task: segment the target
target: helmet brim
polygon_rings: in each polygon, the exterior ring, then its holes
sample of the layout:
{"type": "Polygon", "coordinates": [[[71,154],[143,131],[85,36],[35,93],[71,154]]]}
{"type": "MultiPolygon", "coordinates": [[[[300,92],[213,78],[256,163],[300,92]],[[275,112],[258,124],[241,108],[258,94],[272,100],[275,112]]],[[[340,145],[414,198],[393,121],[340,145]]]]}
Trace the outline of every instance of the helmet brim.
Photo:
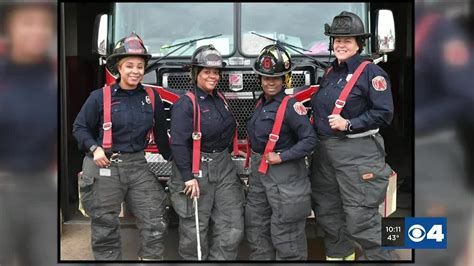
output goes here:
{"type": "Polygon", "coordinates": [[[371,33],[367,33],[351,34],[339,34],[323,33],[327,36],[334,37],[361,37],[368,38],[372,37],[372,35],[371,33]]]}
{"type": "Polygon", "coordinates": [[[221,68],[225,68],[227,65],[227,63],[223,61],[221,65],[219,66],[212,66],[200,64],[196,64],[194,63],[188,64],[192,67],[196,67],[211,68],[216,68],[220,69],[221,68]]]}
{"type": "Polygon", "coordinates": [[[118,74],[117,63],[119,61],[124,58],[129,57],[139,57],[143,58],[147,63],[152,56],[151,54],[137,54],[129,53],[125,53],[123,54],[113,54],[109,56],[106,60],[107,64],[106,62],[108,68],[111,73],[115,75],[118,74]]]}

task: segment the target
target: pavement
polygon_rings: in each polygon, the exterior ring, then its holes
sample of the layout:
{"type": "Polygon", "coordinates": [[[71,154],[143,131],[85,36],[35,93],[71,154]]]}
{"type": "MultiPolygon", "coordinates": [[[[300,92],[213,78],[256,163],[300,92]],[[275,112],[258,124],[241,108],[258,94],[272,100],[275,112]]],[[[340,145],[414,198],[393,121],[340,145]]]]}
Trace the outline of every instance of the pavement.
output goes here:
{"type": "MultiPolygon", "coordinates": [[[[65,261],[75,261],[94,260],[90,244],[90,220],[77,212],[71,220],[65,222],[62,227],[60,251],[60,260],[65,261]]],[[[137,254],[139,245],[138,232],[134,223],[133,217],[125,217],[121,218],[121,235],[123,260],[137,260],[137,254]]],[[[308,244],[308,260],[324,260],[325,256],[324,251],[323,239],[314,219],[307,219],[306,233],[308,244]]],[[[171,221],[168,234],[166,240],[165,260],[180,260],[178,253],[178,229],[175,221],[171,221]]],[[[406,193],[398,196],[398,205],[403,207],[399,207],[395,213],[389,217],[400,217],[411,216],[411,199],[410,194],[406,193]]],[[[411,261],[412,255],[412,250],[408,249],[394,250],[401,260],[411,261]]],[[[241,244],[239,249],[238,260],[248,260],[248,248],[245,239],[241,244]]],[[[356,256],[360,255],[360,250],[356,250],[356,256]]]]}

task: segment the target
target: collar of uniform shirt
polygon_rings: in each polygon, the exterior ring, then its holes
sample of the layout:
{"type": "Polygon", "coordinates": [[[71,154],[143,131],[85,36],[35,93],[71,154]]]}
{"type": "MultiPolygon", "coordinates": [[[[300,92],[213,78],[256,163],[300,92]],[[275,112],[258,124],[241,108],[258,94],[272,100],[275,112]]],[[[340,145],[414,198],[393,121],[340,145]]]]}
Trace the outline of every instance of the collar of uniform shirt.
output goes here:
{"type": "Polygon", "coordinates": [[[205,92],[200,88],[196,86],[195,92],[196,90],[197,92],[197,97],[204,100],[205,99],[209,96],[211,96],[215,98],[218,97],[217,93],[217,89],[214,89],[211,94],[209,94],[205,92]]]}
{"type": "MultiPolygon", "coordinates": [[[[115,96],[115,95],[119,90],[126,91],[124,90],[120,87],[118,83],[115,83],[111,86],[112,94],[110,95],[115,96]]],[[[145,88],[140,82],[137,86],[137,87],[143,89],[141,90],[145,90],[145,88]]]]}
{"type": "Polygon", "coordinates": [[[357,53],[344,63],[339,65],[336,58],[332,63],[333,66],[335,70],[339,70],[343,68],[347,68],[349,74],[350,73],[354,73],[357,68],[363,60],[359,53],[357,53]]]}
{"type": "Polygon", "coordinates": [[[286,95],[285,90],[283,87],[280,92],[271,99],[268,102],[264,96],[264,93],[261,94],[262,103],[263,105],[267,103],[271,103],[273,101],[277,101],[281,103],[283,99],[286,95]]]}

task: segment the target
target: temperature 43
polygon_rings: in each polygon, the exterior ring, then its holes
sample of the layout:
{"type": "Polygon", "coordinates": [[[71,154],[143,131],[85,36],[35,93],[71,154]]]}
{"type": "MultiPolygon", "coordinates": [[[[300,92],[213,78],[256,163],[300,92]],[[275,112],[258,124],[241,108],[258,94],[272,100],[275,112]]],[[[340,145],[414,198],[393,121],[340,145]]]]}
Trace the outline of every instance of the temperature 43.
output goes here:
{"type": "Polygon", "coordinates": [[[395,241],[399,239],[400,235],[395,234],[391,234],[387,236],[387,240],[391,241],[395,241]]]}

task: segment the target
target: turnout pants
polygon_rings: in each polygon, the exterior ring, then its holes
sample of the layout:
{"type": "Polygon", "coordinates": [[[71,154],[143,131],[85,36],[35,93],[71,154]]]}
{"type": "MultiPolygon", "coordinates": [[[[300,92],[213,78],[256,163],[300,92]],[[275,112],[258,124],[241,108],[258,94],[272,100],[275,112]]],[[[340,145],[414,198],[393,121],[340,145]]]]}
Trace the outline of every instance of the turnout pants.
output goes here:
{"type": "Polygon", "coordinates": [[[164,239],[167,232],[167,226],[168,222],[165,207],[166,193],[149,169],[143,152],[121,154],[117,157],[121,162],[110,164],[110,176],[100,172],[100,168],[95,165],[92,157],[86,156],[83,162],[83,173],[79,183],[83,208],[91,218],[91,233],[92,249],[96,260],[122,260],[121,243],[119,229],[120,225],[119,216],[122,201],[125,201],[135,217],[139,233],[140,245],[138,256],[143,259],[163,259],[164,247],[164,239]]]}
{"type": "Polygon", "coordinates": [[[252,152],[251,175],[249,179],[249,189],[245,211],[245,218],[246,236],[249,243],[250,255],[250,260],[307,260],[307,244],[305,232],[306,217],[311,214],[310,186],[305,159],[293,160],[277,165],[270,165],[266,175],[259,174],[258,169],[262,159],[262,155],[252,152]]]}
{"type": "MultiPolygon", "coordinates": [[[[217,153],[207,153],[201,152],[201,161],[202,177],[197,178],[200,190],[200,196],[198,200],[200,239],[203,260],[235,260],[238,253],[238,248],[244,233],[243,209],[244,197],[243,186],[238,178],[235,166],[228,151],[217,153]]],[[[194,214],[193,201],[182,192],[185,187],[182,177],[175,164],[173,164],[173,175],[167,183],[171,193],[171,201],[174,209],[179,216],[179,255],[185,260],[197,260],[197,246],[196,227],[194,214]]]]}
{"type": "Polygon", "coordinates": [[[319,140],[313,155],[311,183],[313,205],[317,222],[323,229],[325,233],[324,242],[327,256],[335,258],[342,258],[353,253],[354,248],[350,240],[354,240],[363,247],[363,259],[372,260],[391,260],[390,252],[381,248],[381,216],[378,211],[379,205],[383,202],[388,184],[388,179],[392,171],[389,165],[385,163],[383,137],[378,133],[371,136],[352,139],[338,139],[332,138],[319,140]]]}

